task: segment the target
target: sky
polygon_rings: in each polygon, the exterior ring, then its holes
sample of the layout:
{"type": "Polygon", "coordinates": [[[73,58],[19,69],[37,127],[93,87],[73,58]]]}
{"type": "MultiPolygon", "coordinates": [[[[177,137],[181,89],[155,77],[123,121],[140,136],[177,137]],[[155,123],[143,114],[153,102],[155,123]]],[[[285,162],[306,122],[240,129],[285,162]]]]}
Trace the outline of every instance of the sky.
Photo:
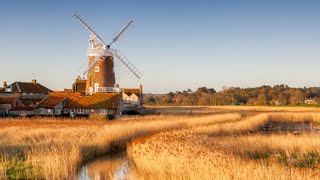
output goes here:
{"type": "Polygon", "coordinates": [[[120,50],[143,74],[142,80],[138,81],[131,79],[120,67],[116,65],[116,81],[122,87],[137,87],[141,83],[146,93],[166,93],[170,91],[180,91],[189,88],[194,90],[201,86],[205,86],[219,90],[224,86],[243,87],[254,87],[264,85],[286,84],[292,87],[320,86],[320,1],[306,0],[218,0],[204,1],[161,0],[111,1],[57,0],[53,1],[43,0],[1,0],[0,8],[0,82],[31,81],[34,77],[42,84],[53,90],[61,90],[71,87],[77,76],[82,74],[80,67],[87,62],[86,51],[88,47],[89,33],[71,17],[77,11],[106,42],[110,42],[114,32],[130,18],[134,21],[134,26],[113,48],[120,50]]]}

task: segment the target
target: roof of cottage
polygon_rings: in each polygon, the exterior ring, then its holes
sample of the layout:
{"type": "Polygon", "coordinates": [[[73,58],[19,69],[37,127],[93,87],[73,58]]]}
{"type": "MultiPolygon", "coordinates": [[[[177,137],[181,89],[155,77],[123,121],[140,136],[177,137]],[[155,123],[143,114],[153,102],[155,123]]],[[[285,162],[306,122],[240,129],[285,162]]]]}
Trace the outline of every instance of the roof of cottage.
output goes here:
{"type": "Polygon", "coordinates": [[[131,96],[131,94],[136,94],[134,95],[140,96],[141,93],[139,88],[124,88],[123,87],[122,92],[128,95],[129,96],[131,96]]]}
{"type": "MultiPolygon", "coordinates": [[[[51,92],[53,91],[49,89],[42,85],[38,83],[28,82],[15,82],[6,87],[9,88],[11,88],[13,93],[46,93],[51,92]]],[[[4,90],[7,88],[0,88],[0,92],[4,92],[8,93],[4,90]]]]}
{"type": "Polygon", "coordinates": [[[94,93],[93,95],[87,96],[83,95],[80,93],[58,92],[51,92],[53,93],[49,93],[48,97],[41,102],[37,107],[38,108],[52,108],[64,100],[65,100],[65,104],[64,107],[66,108],[83,109],[88,109],[107,108],[111,108],[115,109],[118,107],[119,99],[119,94],[117,93],[94,93]]]}
{"type": "Polygon", "coordinates": [[[17,98],[15,97],[0,97],[0,104],[12,104],[16,102],[17,98]]]}

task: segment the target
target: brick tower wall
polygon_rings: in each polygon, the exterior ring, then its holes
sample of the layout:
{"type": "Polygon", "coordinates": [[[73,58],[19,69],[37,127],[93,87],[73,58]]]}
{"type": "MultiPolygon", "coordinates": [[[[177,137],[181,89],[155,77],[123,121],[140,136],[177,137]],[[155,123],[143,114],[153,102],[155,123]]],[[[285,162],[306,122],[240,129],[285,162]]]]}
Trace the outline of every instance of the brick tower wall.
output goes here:
{"type": "MultiPolygon", "coordinates": [[[[99,63],[99,72],[95,72],[95,67],[92,67],[90,71],[89,71],[87,75],[86,91],[87,95],[90,91],[89,90],[91,86],[94,90],[94,83],[99,83],[99,87],[114,87],[115,83],[114,63],[112,58],[111,56],[107,56],[104,60],[99,63]]],[[[94,62],[95,58],[94,56],[90,56],[89,59],[88,67],[94,62]]]]}

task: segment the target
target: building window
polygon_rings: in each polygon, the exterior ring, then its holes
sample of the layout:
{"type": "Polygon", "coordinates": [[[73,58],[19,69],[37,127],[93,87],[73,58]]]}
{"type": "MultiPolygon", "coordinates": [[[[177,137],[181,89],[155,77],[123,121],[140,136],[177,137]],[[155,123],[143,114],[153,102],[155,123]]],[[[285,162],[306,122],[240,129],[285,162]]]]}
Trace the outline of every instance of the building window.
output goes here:
{"type": "Polygon", "coordinates": [[[22,96],[25,96],[26,94],[27,93],[22,93],[22,96]]]}
{"type": "Polygon", "coordinates": [[[43,108],[39,108],[39,113],[40,115],[45,114],[45,109],[43,108]]]}
{"type": "Polygon", "coordinates": [[[83,109],[77,109],[77,113],[80,114],[84,114],[85,110],[83,109]]]}
{"type": "Polygon", "coordinates": [[[47,113],[50,114],[52,113],[52,110],[51,109],[47,109],[47,113]]]}
{"type": "Polygon", "coordinates": [[[107,109],[100,109],[100,114],[107,114],[107,109]]]}
{"type": "Polygon", "coordinates": [[[73,113],[75,112],[75,109],[70,109],[70,112],[73,113]]]}
{"type": "Polygon", "coordinates": [[[113,110],[109,110],[108,113],[110,115],[114,115],[115,113],[115,111],[113,110]]]}
{"type": "Polygon", "coordinates": [[[12,88],[5,88],[5,92],[12,92],[12,88]]]}
{"type": "Polygon", "coordinates": [[[28,94],[32,96],[34,94],[32,93],[28,94]]]}
{"type": "Polygon", "coordinates": [[[99,72],[99,66],[95,66],[95,72],[99,72]]]}
{"type": "Polygon", "coordinates": [[[62,109],[59,108],[55,109],[55,115],[61,115],[61,110],[62,109]]]}
{"type": "Polygon", "coordinates": [[[20,110],[19,113],[19,115],[26,115],[26,111],[24,110],[20,110]]]}
{"type": "Polygon", "coordinates": [[[68,108],[64,108],[64,112],[65,114],[69,113],[69,109],[68,108]]]}

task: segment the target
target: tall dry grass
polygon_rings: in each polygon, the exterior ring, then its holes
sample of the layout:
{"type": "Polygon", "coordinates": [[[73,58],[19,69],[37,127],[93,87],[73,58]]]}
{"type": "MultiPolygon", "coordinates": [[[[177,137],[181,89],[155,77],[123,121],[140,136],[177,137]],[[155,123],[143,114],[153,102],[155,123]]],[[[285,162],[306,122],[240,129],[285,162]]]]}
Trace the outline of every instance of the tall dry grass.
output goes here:
{"type": "Polygon", "coordinates": [[[267,106],[146,106],[148,112],[158,113],[163,114],[203,114],[210,113],[241,112],[254,112],[258,113],[283,112],[299,112],[297,113],[304,112],[320,112],[320,108],[318,107],[289,107],[267,106]]]}
{"type": "Polygon", "coordinates": [[[192,128],[175,131],[162,132],[149,137],[139,138],[134,140],[128,145],[127,154],[134,169],[131,178],[140,179],[318,179],[320,176],[319,167],[320,163],[319,142],[319,135],[294,135],[290,134],[272,135],[261,134],[258,132],[259,128],[268,122],[270,118],[281,118],[286,117],[292,121],[300,121],[309,116],[305,114],[300,116],[294,114],[283,116],[272,116],[265,114],[259,114],[254,116],[246,117],[236,120],[232,120],[206,126],[193,126],[192,128]]]}
{"type": "Polygon", "coordinates": [[[268,122],[268,115],[266,114],[260,114],[252,116],[246,117],[242,119],[229,122],[227,122],[220,124],[215,124],[208,126],[202,126],[194,128],[194,130],[198,133],[206,134],[211,135],[218,135],[233,134],[237,134],[247,132],[251,132],[256,131],[258,130],[268,122]]]}
{"type": "Polygon", "coordinates": [[[296,167],[320,168],[320,146],[319,135],[305,134],[298,136],[291,134],[280,134],[270,135],[256,134],[258,135],[235,136],[231,136],[219,137],[220,141],[216,141],[213,139],[209,142],[213,146],[218,146],[222,150],[233,154],[242,158],[251,159],[261,160],[276,163],[281,163],[288,166],[290,165],[296,167]]]}
{"type": "Polygon", "coordinates": [[[10,169],[27,178],[61,179],[70,178],[74,178],[77,171],[83,163],[97,156],[105,154],[111,151],[115,146],[124,146],[129,140],[149,134],[164,131],[186,127],[191,127],[197,125],[204,125],[229,119],[240,119],[242,115],[236,114],[228,114],[224,115],[215,115],[194,117],[180,116],[151,116],[135,118],[125,118],[121,120],[109,122],[78,120],[79,121],[61,120],[57,120],[48,118],[33,120],[22,119],[20,120],[8,120],[0,121],[0,126],[5,127],[0,129],[0,149],[1,163],[6,176],[10,175],[8,173],[10,169]],[[17,159],[23,162],[23,172],[19,172],[21,168],[18,164],[10,159],[17,159]],[[27,175],[26,172],[33,171],[27,175]]]}
{"type": "Polygon", "coordinates": [[[295,122],[309,122],[320,123],[320,113],[314,113],[316,112],[308,113],[305,112],[301,113],[293,113],[284,112],[280,113],[270,113],[268,114],[269,118],[270,121],[277,122],[288,122],[286,123],[295,122]]]}
{"type": "MultiPolygon", "coordinates": [[[[263,135],[256,134],[260,128],[270,121],[279,122],[301,122],[308,121],[318,123],[320,118],[317,108],[306,109],[302,108],[283,108],[279,110],[267,107],[207,107],[204,114],[201,108],[191,112],[189,107],[182,112],[189,112],[181,115],[167,115],[123,118],[115,121],[96,121],[42,118],[38,119],[0,120],[0,180],[1,173],[8,177],[12,171],[17,174],[14,178],[25,178],[58,179],[76,178],[77,171],[87,161],[111,151],[116,147],[124,147],[129,142],[127,153],[134,168],[133,178],[140,179],[250,179],[272,179],[277,176],[281,179],[292,178],[313,178],[320,174],[315,169],[318,165],[313,162],[314,168],[310,170],[311,165],[301,169],[296,167],[306,159],[316,162],[318,150],[313,150],[318,146],[317,136],[263,135]],[[305,148],[296,149],[297,146],[302,146],[305,148]],[[296,146],[290,146],[291,142],[296,146]]],[[[173,108],[172,112],[180,112],[180,108],[173,108]]]]}

